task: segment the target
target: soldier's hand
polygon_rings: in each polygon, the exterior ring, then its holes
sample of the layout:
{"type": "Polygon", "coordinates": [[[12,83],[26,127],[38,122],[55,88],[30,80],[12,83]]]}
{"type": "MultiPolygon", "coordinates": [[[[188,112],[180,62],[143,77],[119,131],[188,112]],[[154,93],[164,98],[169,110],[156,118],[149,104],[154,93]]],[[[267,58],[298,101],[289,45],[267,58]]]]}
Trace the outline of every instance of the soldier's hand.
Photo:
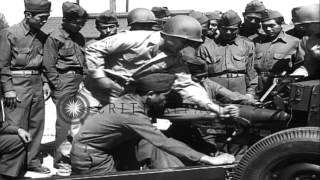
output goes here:
{"type": "Polygon", "coordinates": [[[235,157],[232,155],[230,154],[224,153],[215,157],[208,156],[206,155],[200,158],[200,162],[201,162],[212,165],[220,165],[231,164],[235,161],[235,157]]]}
{"type": "Polygon", "coordinates": [[[45,100],[49,99],[49,98],[51,94],[51,89],[48,83],[44,83],[43,86],[44,98],[45,100]]]}
{"type": "Polygon", "coordinates": [[[220,117],[238,117],[240,113],[239,107],[238,107],[234,105],[228,105],[224,107],[223,108],[222,113],[220,113],[220,117]]]}
{"type": "Polygon", "coordinates": [[[28,132],[21,128],[18,129],[18,134],[20,138],[21,138],[24,143],[28,143],[32,141],[31,136],[28,132]]]}
{"type": "Polygon", "coordinates": [[[16,108],[17,104],[17,100],[18,102],[22,102],[17,98],[16,92],[14,91],[7,91],[9,92],[5,92],[4,95],[4,106],[12,109],[16,108]]]}

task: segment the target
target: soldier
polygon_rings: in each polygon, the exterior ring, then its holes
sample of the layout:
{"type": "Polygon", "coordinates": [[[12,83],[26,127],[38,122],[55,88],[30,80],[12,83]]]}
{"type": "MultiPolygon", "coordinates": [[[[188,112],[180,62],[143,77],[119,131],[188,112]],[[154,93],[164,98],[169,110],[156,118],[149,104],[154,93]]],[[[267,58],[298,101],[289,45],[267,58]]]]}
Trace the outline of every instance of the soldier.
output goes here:
{"type": "Polygon", "coordinates": [[[217,106],[209,100],[204,89],[197,84],[193,82],[187,68],[177,55],[181,49],[189,44],[202,42],[201,30],[201,26],[194,18],[186,16],[176,16],[167,21],[162,32],[146,31],[126,31],[89,45],[86,50],[86,54],[89,71],[88,80],[85,81],[86,87],[94,93],[99,85],[102,92],[104,91],[104,99],[99,101],[110,102],[116,99],[119,95],[125,93],[128,89],[127,83],[134,77],[139,77],[152,72],[170,72],[177,75],[177,79],[174,87],[184,98],[189,99],[203,107],[222,115],[231,112],[238,111],[232,107],[225,107],[219,112],[221,107],[217,106]],[[108,55],[108,59],[104,58],[108,55]],[[90,82],[92,85],[90,89],[90,82]]]}
{"type": "Polygon", "coordinates": [[[0,155],[1,153],[0,160],[0,178],[1,180],[18,178],[22,178],[26,172],[27,168],[26,164],[27,152],[27,144],[31,142],[31,137],[29,133],[23,129],[16,126],[8,124],[8,122],[4,122],[0,118],[0,155]]]}
{"type": "Polygon", "coordinates": [[[42,65],[43,53],[43,46],[47,37],[40,29],[46,22],[50,14],[51,3],[46,0],[25,0],[25,17],[23,21],[1,32],[0,48],[2,52],[0,54],[0,61],[3,66],[1,70],[1,80],[4,96],[4,105],[5,121],[12,125],[23,128],[30,133],[32,140],[28,146],[27,162],[28,170],[43,173],[50,173],[49,169],[41,165],[39,158],[37,157],[39,150],[44,128],[44,117],[45,110],[44,105],[44,90],[47,96],[50,92],[48,84],[43,82],[41,74],[43,69],[42,65]]]}
{"type": "Polygon", "coordinates": [[[127,94],[119,98],[114,104],[108,105],[99,111],[103,112],[86,120],[80,131],[76,136],[73,142],[71,159],[72,165],[72,170],[73,174],[105,175],[111,171],[116,171],[114,159],[110,152],[116,147],[125,143],[136,142],[136,139],[144,139],[154,146],[156,151],[151,168],[159,168],[180,167],[185,165],[179,160],[181,159],[195,163],[199,162],[214,165],[230,163],[234,162],[234,157],[228,154],[224,154],[216,157],[212,157],[205,155],[190,148],[186,145],[172,138],[168,138],[152,125],[149,118],[145,115],[150,109],[163,108],[165,103],[165,99],[169,92],[175,80],[175,76],[168,73],[154,73],[135,80],[137,90],[133,93],[127,94]],[[114,106],[114,111],[110,113],[109,108],[114,106]]]}
{"type": "Polygon", "coordinates": [[[218,37],[220,33],[218,29],[219,19],[220,21],[222,13],[223,12],[215,10],[217,11],[210,12],[206,14],[209,19],[209,30],[207,34],[207,38],[208,37],[212,39],[214,39],[218,38],[218,37]]]}
{"type": "Polygon", "coordinates": [[[193,11],[188,15],[196,19],[200,24],[202,28],[203,41],[204,40],[205,40],[207,33],[209,29],[209,19],[204,13],[197,11],[193,11]]]}
{"type": "Polygon", "coordinates": [[[306,76],[310,79],[320,79],[320,68],[319,70],[320,64],[320,29],[320,13],[319,4],[310,5],[301,7],[296,9],[296,14],[298,21],[301,21],[307,34],[311,36],[304,36],[302,40],[300,41],[299,45],[298,54],[297,52],[298,59],[300,59],[304,62],[302,66],[297,69],[292,75],[299,75],[306,76]]]}
{"type": "Polygon", "coordinates": [[[130,31],[139,30],[153,30],[154,25],[157,24],[156,18],[154,14],[151,10],[144,8],[137,8],[132,10],[128,13],[127,22],[128,22],[128,26],[130,26],[130,31]]]}
{"type": "Polygon", "coordinates": [[[245,12],[243,12],[244,22],[241,26],[240,29],[240,35],[252,39],[260,34],[264,34],[264,33],[261,29],[260,22],[262,15],[262,14],[266,9],[262,1],[257,0],[253,0],[249,3],[248,3],[245,9],[245,12]]]}
{"type": "Polygon", "coordinates": [[[257,83],[256,73],[253,67],[254,53],[254,44],[248,39],[239,35],[239,31],[241,20],[237,13],[232,10],[229,10],[222,15],[219,27],[220,34],[218,38],[214,40],[210,39],[199,47],[197,54],[201,59],[205,60],[208,64],[208,75],[210,79],[233,91],[239,92],[248,96],[249,97],[253,98],[255,94],[254,90],[257,83]]]}
{"type": "Polygon", "coordinates": [[[96,18],[95,22],[96,28],[100,33],[99,37],[95,39],[88,42],[87,41],[87,45],[92,43],[98,40],[105,39],[103,38],[117,34],[118,28],[119,26],[117,16],[115,12],[111,10],[107,10],[99,14],[96,18]]]}
{"type": "Polygon", "coordinates": [[[170,12],[167,7],[152,7],[151,11],[153,12],[156,18],[157,24],[155,24],[153,28],[154,30],[158,30],[158,31],[162,30],[163,26],[168,19],[169,19],[171,14],[170,13],[170,12]]]}
{"type": "Polygon", "coordinates": [[[188,58],[190,59],[185,59],[189,68],[193,81],[197,82],[204,87],[208,94],[210,99],[214,101],[218,101],[222,103],[234,103],[251,104],[255,104],[256,100],[249,98],[249,97],[239,93],[240,92],[234,92],[207,78],[208,77],[207,64],[203,60],[199,60],[192,58],[188,58]]]}
{"type": "Polygon", "coordinates": [[[273,78],[269,78],[275,75],[279,75],[284,72],[291,73],[295,68],[300,66],[302,62],[301,61],[297,61],[296,54],[298,47],[299,39],[289,35],[284,32],[282,27],[284,23],[284,18],[279,12],[271,10],[267,10],[264,14],[261,20],[263,29],[266,33],[266,35],[260,36],[253,40],[256,46],[255,53],[256,51],[255,68],[258,74],[259,82],[256,92],[260,97],[266,91],[271,84],[273,78]]]}
{"type": "Polygon", "coordinates": [[[292,15],[292,22],[294,26],[294,27],[286,31],[287,34],[294,36],[300,39],[302,39],[302,37],[307,35],[311,35],[309,31],[307,31],[309,23],[316,22],[319,18],[318,14],[320,13],[317,10],[317,6],[319,6],[319,4],[314,4],[309,6],[311,7],[306,9],[310,11],[310,12],[305,11],[304,8],[306,8],[306,6],[297,7],[292,9],[291,13],[292,15]]]}
{"type": "MultiPolygon", "coordinates": [[[[45,73],[53,90],[52,97],[53,102],[56,104],[57,112],[61,112],[57,109],[62,108],[59,103],[63,102],[63,98],[74,97],[79,89],[79,85],[82,81],[84,75],[87,70],[85,62],[85,56],[84,51],[85,39],[79,32],[85,24],[87,17],[87,12],[81,7],[78,4],[70,2],[64,2],[62,6],[63,14],[63,21],[60,28],[52,32],[45,43],[44,52],[44,65],[46,69],[45,73]]],[[[70,128],[70,122],[62,117],[61,114],[57,113],[56,128],[56,150],[54,160],[54,167],[59,168],[61,163],[63,166],[63,162],[60,162],[62,158],[62,154],[59,149],[60,145],[63,143],[67,136],[70,128]]]]}

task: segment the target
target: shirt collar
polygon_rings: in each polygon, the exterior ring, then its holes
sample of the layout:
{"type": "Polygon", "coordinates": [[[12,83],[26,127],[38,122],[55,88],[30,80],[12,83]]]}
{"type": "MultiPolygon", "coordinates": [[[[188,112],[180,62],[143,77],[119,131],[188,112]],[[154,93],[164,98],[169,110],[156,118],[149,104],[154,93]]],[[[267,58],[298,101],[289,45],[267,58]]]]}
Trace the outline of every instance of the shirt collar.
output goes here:
{"type": "Polygon", "coordinates": [[[32,32],[29,31],[31,31],[30,26],[26,24],[26,22],[24,19],[20,24],[20,26],[22,29],[24,33],[24,35],[26,35],[32,32]]]}
{"type": "Polygon", "coordinates": [[[280,42],[287,43],[287,37],[285,33],[283,32],[285,31],[281,31],[278,35],[276,39],[273,40],[272,43],[280,42]]]}
{"type": "Polygon", "coordinates": [[[237,46],[239,45],[239,41],[240,39],[238,34],[236,37],[236,38],[231,41],[227,42],[225,42],[219,38],[217,40],[218,45],[219,44],[224,44],[222,45],[227,44],[232,45],[233,44],[237,46]]]}
{"type": "Polygon", "coordinates": [[[60,27],[59,28],[59,29],[61,33],[65,38],[69,38],[70,36],[70,34],[65,30],[64,30],[62,26],[60,27]]]}

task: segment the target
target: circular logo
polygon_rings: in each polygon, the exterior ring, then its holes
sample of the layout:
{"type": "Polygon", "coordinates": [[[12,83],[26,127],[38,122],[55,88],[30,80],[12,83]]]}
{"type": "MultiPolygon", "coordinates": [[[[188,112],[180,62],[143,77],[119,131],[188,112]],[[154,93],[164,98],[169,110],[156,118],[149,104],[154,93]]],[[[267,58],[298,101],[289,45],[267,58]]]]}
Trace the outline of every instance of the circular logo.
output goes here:
{"type": "Polygon", "coordinates": [[[59,101],[57,105],[58,107],[58,116],[64,121],[70,124],[79,124],[83,122],[88,115],[89,113],[88,106],[89,108],[89,103],[87,99],[84,95],[80,94],[75,95],[77,96],[70,96],[66,95],[59,101]]]}

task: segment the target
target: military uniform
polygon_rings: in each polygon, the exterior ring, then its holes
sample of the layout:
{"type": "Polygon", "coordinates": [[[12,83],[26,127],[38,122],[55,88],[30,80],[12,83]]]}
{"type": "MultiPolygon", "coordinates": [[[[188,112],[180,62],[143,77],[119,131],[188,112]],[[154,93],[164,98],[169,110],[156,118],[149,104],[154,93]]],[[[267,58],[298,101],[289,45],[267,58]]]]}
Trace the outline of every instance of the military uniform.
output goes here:
{"type": "MultiPolygon", "coordinates": [[[[179,161],[175,165],[184,166],[181,162],[172,155],[184,160],[194,162],[198,162],[204,154],[197,152],[180,142],[165,136],[151,124],[150,118],[145,115],[150,108],[141,95],[135,94],[126,94],[113,103],[106,106],[100,110],[98,114],[86,120],[79,132],[74,139],[72,148],[71,159],[73,171],[74,174],[87,174],[102,175],[115,170],[114,156],[110,153],[116,148],[124,144],[131,144],[131,142],[137,142],[141,139],[145,139],[149,143],[158,148],[157,152],[166,158],[160,160],[161,168],[169,168],[168,164],[173,164],[162,162],[166,159],[169,161],[179,161]],[[167,153],[172,154],[171,156],[167,156],[167,153]]],[[[144,92],[143,95],[150,91],[157,92],[168,92],[174,82],[174,75],[163,75],[163,73],[157,73],[145,76],[136,80],[136,84],[137,92],[144,92]]],[[[128,147],[127,152],[133,147],[128,147]]],[[[148,153],[148,150],[144,152],[148,153]]]]}
{"type": "Polygon", "coordinates": [[[319,32],[318,34],[314,34],[309,37],[306,36],[300,41],[299,45],[299,49],[297,54],[298,58],[299,59],[303,60],[303,65],[306,69],[308,73],[308,78],[313,79],[320,79],[320,55],[319,51],[320,47],[320,37],[319,32]]]}
{"type": "Polygon", "coordinates": [[[0,121],[0,155],[1,153],[0,160],[0,179],[2,179],[1,175],[4,175],[10,177],[23,177],[26,172],[27,168],[26,160],[27,158],[27,148],[26,144],[23,143],[21,139],[18,135],[18,127],[13,125],[11,125],[6,122],[2,122],[2,118],[0,121]]]}
{"type": "MultiPolygon", "coordinates": [[[[64,97],[71,97],[75,96],[83,79],[85,73],[87,69],[86,67],[84,50],[85,40],[81,33],[77,32],[68,32],[63,26],[51,33],[46,42],[44,48],[44,58],[45,74],[48,79],[50,84],[53,89],[52,96],[51,96],[53,101],[56,105],[57,111],[59,112],[59,108],[64,108],[57,105],[61,102],[64,97]]],[[[58,149],[67,136],[70,128],[70,123],[68,119],[64,119],[58,112],[57,114],[56,129],[56,149],[58,149]]],[[[70,2],[65,2],[62,8],[64,13],[64,17],[68,20],[86,19],[86,11],[78,5],[70,2]]],[[[59,161],[61,154],[56,151],[55,162],[59,161]]]]}
{"type": "Polygon", "coordinates": [[[96,18],[95,22],[97,30],[100,31],[100,35],[100,36],[87,42],[86,45],[86,46],[92,43],[105,38],[109,36],[113,35],[117,33],[117,29],[119,25],[118,26],[118,21],[117,16],[115,12],[111,10],[107,10],[99,14],[96,18]],[[108,27],[107,31],[105,30],[101,30],[98,28],[107,28],[102,26],[106,26],[108,25],[114,25],[116,29],[114,31],[112,28],[108,27]],[[104,34],[101,31],[105,31],[104,34]]]}
{"type": "Polygon", "coordinates": [[[12,26],[6,31],[1,32],[1,37],[0,48],[2,52],[0,55],[0,60],[4,65],[1,71],[1,81],[4,92],[15,91],[21,102],[17,104],[17,108],[11,109],[6,107],[4,108],[5,116],[5,120],[9,123],[20,127],[27,130],[31,135],[33,140],[28,147],[28,167],[31,168],[41,166],[39,159],[37,157],[44,129],[44,115],[45,111],[44,107],[43,88],[42,90],[43,83],[41,75],[42,70],[43,46],[46,39],[47,35],[40,31],[36,33],[31,32],[28,26],[23,22],[12,26]]]}
{"type": "MultiPolygon", "coordinates": [[[[256,51],[255,68],[258,74],[259,78],[259,83],[256,92],[261,96],[268,89],[272,82],[272,78],[270,76],[283,74],[283,72],[290,73],[296,68],[301,65],[301,61],[297,61],[296,55],[298,47],[299,39],[284,33],[283,28],[275,26],[274,29],[269,28],[272,34],[268,35],[268,31],[266,36],[260,36],[254,39],[256,47],[256,51]],[[278,34],[273,35],[276,31],[278,34]]],[[[262,20],[262,23],[278,18],[281,18],[282,16],[279,12],[271,10],[267,10],[262,20]]],[[[280,26],[281,24],[277,24],[280,26]]]]}
{"type": "MultiPolygon", "coordinates": [[[[184,97],[189,98],[204,106],[211,102],[208,98],[204,89],[198,84],[192,81],[188,68],[184,62],[180,58],[175,55],[165,53],[157,50],[157,44],[160,42],[161,38],[160,32],[148,31],[126,31],[94,43],[90,45],[86,48],[86,55],[89,71],[92,71],[93,78],[110,77],[110,83],[114,83],[118,86],[125,87],[125,83],[130,80],[133,76],[141,76],[153,72],[161,72],[165,71],[175,73],[178,78],[173,88],[179,91],[184,97]]],[[[92,94],[103,104],[114,101],[123,91],[119,91],[112,89],[104,93],[98,94],[92,91],[92,94]]]]}
{"type": "Polygon", "coordinates": [[[254,53],[254,44],[248,39],[244,37],[238,35],[237,31],[238,31],[241,20],[237,13],[232,10],[223,13],[220,22],[221,35],[215,40],[210,39],[202,44],[198,49],[197,55],[202,59],[208,63],[208,75],[210,79],[233,91],[239,92],[242,94],[249,94],[254,95],[254,91],[256,84],[256,73],[253,67],[254,53]],[[225,31],[221,30],[227,28],[232,28],[236,32],[228,33],[231,30],[225,31]]]}
{"type": "Polygon", "coordinates": [[[239,92],[242,94],[254,94],[254,89],[256,84],[256,80],[254,76],[255,72],[253,68],[254,48],[254,44],[244,37],[239,36],[234,39],[234,42],[227,44],[223,43],[223,41],[218,38],[216,41],[212,40],[209,40],[200,46],[198,53],[199,58],[200,57],[208,63],[208,73],[209,79],[218,83],[230,90],[239,92]]]}
{"type": "Polygon", "coordinates": [[[287,34],[282,31],[277,37],[277,38],[271,41],[267,40],[267,38],[261,36],[254,39],[256,47],[255,53],[256,51],[255,68],[259,77],[259,83],[257,89],[257,93],[261,95],[271,84],[270,79],[268,82],[268,76],[273,75],[278,75],[285,71],[288,73],[292,72],[294,69],[294,67],[301,65],[301,61],[297,61],[296,54],[298,47],[299,41],[300,40],[296,38],[287,34]]]}
{"type": "Polygon", "coordinates": [[[259,35],[263,35],[264,33],[260,26],[260,22],[256,22],[256,24],[251,24],[246,20],[246,16],[253,17],[259,19],[261,19],[262,14],[266,9],[262,1],[254,0],[253,0],[247,4],[245,10],[245,11],[243,14],[245,21],[242,25],[241,23],[240,31],[240,35],[248,38],[252,40],[253,39],[259,35]]]}

